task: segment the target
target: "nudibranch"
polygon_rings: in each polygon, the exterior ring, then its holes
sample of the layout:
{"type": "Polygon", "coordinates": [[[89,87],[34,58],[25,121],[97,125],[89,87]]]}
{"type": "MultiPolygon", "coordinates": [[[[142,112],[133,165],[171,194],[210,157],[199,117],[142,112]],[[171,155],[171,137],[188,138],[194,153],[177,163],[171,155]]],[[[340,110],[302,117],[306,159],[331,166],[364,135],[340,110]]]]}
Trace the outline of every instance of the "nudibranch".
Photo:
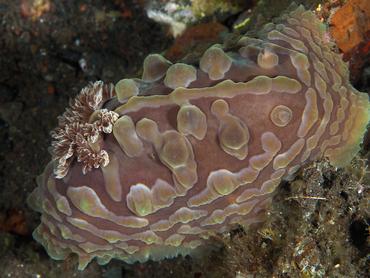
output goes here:
{"type": "Polygon", "coordinates": [[[59,125],[52,133],[52,160],[37,180],[38,186],[30,196],[29,202],[33,209],[41,213],[41,223],[34,232],[34,238],[43,245],[53,259],[63,259],[71,253],[77,254],[81,271],[95,257],[99,264],[105,264],[115,257],[129,263],[173,257],[179,254],[188,254],[205,245],[212,234],[228,231],[233,224],[249,225],[261,221],[275,190],[282,179],[292,178],[301,165],[326,156],[332,165],[340,167],[348,163],[359,150],[369,119],[369,96],[359,92],[350,85],[348,68],[330,42],[322,23],[309,11],[300,6],[285,12],[276,22],[265,25],[255,38],[241,36],[232,44],[210,46],[195,64],[173,63],[156,54],[149,55],[144,61],[142,78],[122,79],[115,86],[98,81],[84,88],[59,119],[59,125]]]}

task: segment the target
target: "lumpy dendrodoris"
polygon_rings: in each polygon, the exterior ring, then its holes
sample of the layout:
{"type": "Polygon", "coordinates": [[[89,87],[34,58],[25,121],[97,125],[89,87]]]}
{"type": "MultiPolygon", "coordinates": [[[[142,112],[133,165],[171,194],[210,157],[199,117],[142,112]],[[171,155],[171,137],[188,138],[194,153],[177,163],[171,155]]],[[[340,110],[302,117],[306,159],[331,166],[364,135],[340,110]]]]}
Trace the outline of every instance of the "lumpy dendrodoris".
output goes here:
{"type": "Polygon", "coordinates": [[[257,38],[242,36],[231,46],[215,45],[207,49],[196,64],[172,63],[159,55],[150,55],[145,59],[142,79],[123,79],[114,86],[97,82],[84,88],[59,119],[59,125],[52,133],[52,160],[38,179],[38,186],[30,197],[29,202],[33,208],[41,213],[41,223],[35,231],[34,236],[54,259],[63,259],[72,252],[79,256],[79,269],[83,269],[95,256],[101,265],[115,258],[129,262],[153,260],[189,253],[206,242],[210,235],[228,230],[233,223],[245,225],[262,221],[264,211],[280,181],[292,177],[302,164],[324,156],[335,166],[343,166],[357,153],[369,119],[369,100],[367,95],[359,92],[350,85],[348,70],[340,55],[334,52],[323,27],[312,12],[300,7],[282,15],[275,24],[267,24],[258,34],[257,38]]]}

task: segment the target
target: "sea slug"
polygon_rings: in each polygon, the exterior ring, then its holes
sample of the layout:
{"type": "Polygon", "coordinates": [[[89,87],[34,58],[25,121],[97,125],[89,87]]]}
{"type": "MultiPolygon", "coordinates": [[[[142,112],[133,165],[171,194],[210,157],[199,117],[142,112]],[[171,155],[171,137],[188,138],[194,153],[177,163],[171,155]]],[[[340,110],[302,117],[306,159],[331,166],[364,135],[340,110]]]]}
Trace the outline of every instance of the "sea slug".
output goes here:
{"type": "Polygon", "coordinates": [[[29,204],[41,214],[41,223],[34,232],[34,238],[43,245],[53,259],[65,259],[71,252],[79,256],[79,269],[83,270],[92,259],[97,258],[98,263],[105,264],[114,257],[129,262],[155,260],[187,253],[205,244],[210,235],[228,230],[235,223],[246,225],[261,221],[273,194],[282,179],[292,178],[301,165],[325,156],[331,164],[339,167],[348,163],[358,151],[369,120],[369,96],[359,92],[350,85],[348,68],[339,54],[335,53],[322,24],[312,13],[301,6],[286,12],[274,23],[268,23],[254,39],[243,35],[233,44],[212,46],[203,53],[197,64],[173,63],[156,54],[149,55],[144,62],[142,79],[122,79],[115,86],[98,81],[84,88],[59,119],[59,125],[52,133],[52,159],[41,176],[37,179],[38,186],[29,197],[29,204]]]}

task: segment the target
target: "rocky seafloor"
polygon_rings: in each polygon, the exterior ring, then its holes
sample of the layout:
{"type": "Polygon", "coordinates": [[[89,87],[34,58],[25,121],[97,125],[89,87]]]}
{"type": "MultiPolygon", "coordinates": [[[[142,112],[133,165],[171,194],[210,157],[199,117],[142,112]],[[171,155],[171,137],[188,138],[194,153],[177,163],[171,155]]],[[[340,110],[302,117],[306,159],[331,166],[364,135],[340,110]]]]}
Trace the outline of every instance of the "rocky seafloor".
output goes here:
{"type": "MultiPolygon", "coordinates": [[[[35,180],[49,159],[50,131],[57,125],[57,116],[63,112],[70,98],[76,95],[89,81],[102,80],[115,83],[124,77],[140,76],[142,61],[150,53],[161,53],[174,62],[190,51],[206,48],[209,44],[221,41],[230,32],[258,28],[285,9],[292,1],[221,1],[170,1],[116,0],[104,1],[0,0],[0,250],[0,277],[257,277],[369,277],[369,222],[369,175],[367,169],[370,146],[369,135],[365,139],[362,151],[346,169],[336,169],[324,161],[318,161],[302,169],[294,181],[283,183],[275,196],[266,222],[261,226],[245,231],[241,227],[213,239],[217,249],[202,257],[185,257],[131,265],[115,260],[103,267],[93,262],[83,272],[77,271],[77,259],[73,256],[64,261],[52,261],[40,245],[33,240],[31,233],[39,221],[39,215],[27,206],[26,198],[36,185],[35,180]]],[[[346,27],[345,20],[336,19],[334,13],[348,8],[361,27],[354,45],[348,46],[345,41],[338,45],[350,63],[352,81],[357,90],[370,92],[369,27],[370,15],[362,5],[367,1],[308,1],[298,1],[314,11],[333,28],[332,37],[341,35],[335,31],[346,27]],[[344,22],[342,26],[335,26],[335,22],[344,22]]]]}

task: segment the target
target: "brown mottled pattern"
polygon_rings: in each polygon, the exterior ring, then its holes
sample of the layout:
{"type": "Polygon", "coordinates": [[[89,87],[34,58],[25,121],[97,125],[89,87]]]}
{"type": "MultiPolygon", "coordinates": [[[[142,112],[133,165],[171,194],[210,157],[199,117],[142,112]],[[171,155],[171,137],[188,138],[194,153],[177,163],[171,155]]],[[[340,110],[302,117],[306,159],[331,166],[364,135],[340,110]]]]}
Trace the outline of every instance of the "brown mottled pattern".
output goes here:
{"type": "Polygon", "coordinates": [[[144,63],[143,79],[123,79],[116,84],[114,92],[100,82],[85,88],[60,120],[61,124],[53,134],[54,157],[38,180],[38,186],[29,198],[33,208],[42,213],[41,223],[33,234],[54,259],[63,259],[72,252],[79,255],[79,268],[83,269],[95,256],[101,265],[116,257],[127,262],[154,260],[188,253],[200,246],[214,233],[226,231],[234,223],[246,225],[264,220],[264,211],[281,180],[291,178],[302,164],[326,155],[334,166],[344,166],[357,153],[369,119],[369,103],[368,96],[355,90],[349,83],[347,65],[342,62],[340,55],[333,52],[322,25],[311,12],[300,7],[284,14],[276,24],[267,24],[255,39],[243,36],[230,48],[215,44],[205,52],[197,65],[173,64],[157,54],[148,56],[144,63]]]}

